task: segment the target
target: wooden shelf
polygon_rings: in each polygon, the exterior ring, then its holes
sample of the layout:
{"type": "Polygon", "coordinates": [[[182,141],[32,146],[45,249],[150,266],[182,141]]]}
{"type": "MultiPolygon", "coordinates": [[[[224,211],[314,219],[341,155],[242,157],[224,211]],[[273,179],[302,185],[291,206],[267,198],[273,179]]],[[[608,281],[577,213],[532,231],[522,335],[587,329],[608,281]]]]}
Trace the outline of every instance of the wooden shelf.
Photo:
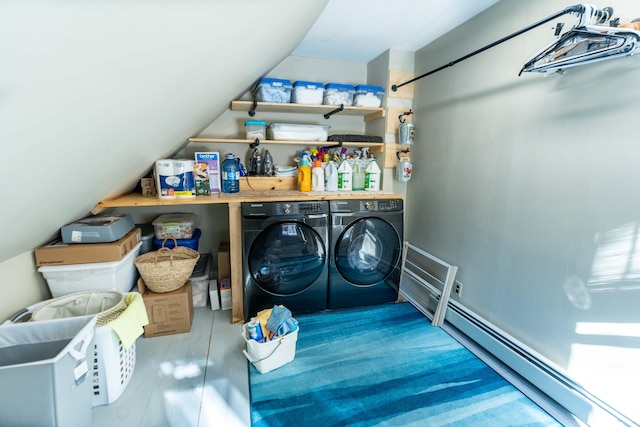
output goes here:
{"type": "MultiPolygon", "coordinates": [[[[303,104],[279,103],[257,102],[256,112],[270,112],[293,113],[318,114],[326,114],[336,110],[340,106],[330,105],[315,105],[303,104]]],[[[369,121],[379,119],[385,117],[385,109],[381,107],[374,108],[372,107],[365,107],[345,106],[344,109],[335,114],[355,116],[363,116],[365,121],[369,121]]],[[[237,111],[250,111],[253,106],[253,101],[236,101],[231,102],[230,110],[237,111]]]]}
{"type": "MultiPolygon", "coordinates": [[[[280,140],[260,140],[260,144],[290,145],[317,146],[340,146],[336,141],[302,141],[280,140]]],[[[188,139],[189,142],[210,143],[233,143],[250,144],[255,143],[255,140],[243,139],[213,138],[199,137],[193,137],[188,139]]],[[[385,143],[369,142],[346,142],[342,142],[342,146],[355,147],[369,147],[371,153],[384,152],[385,143]]]]}
{"type": "Polygon", "coordinates": [[[219,193],[209,196],[198,196],[194,198],[183,198],[170,200],[166,199],[160,199],[155,196],[143,196],[139,193],[129,193],[99,202],[91,211],[95,215],[109,208],[126,207],[161,206],[199,205],[210,204],[222,204],[246,202],[326,200],[345,199],[386,199],[403,197],[397,194],[380,191],[321,192],[302,192],[295,190],[280,189],[290,186],[290,182],[298,178],[291,178],[243,177],[241,181],[245,180],[257,190],[242,190],[237,193],[219,193]],[[273,181],[272,189],[268,188],[267,180],[273,181]]]}

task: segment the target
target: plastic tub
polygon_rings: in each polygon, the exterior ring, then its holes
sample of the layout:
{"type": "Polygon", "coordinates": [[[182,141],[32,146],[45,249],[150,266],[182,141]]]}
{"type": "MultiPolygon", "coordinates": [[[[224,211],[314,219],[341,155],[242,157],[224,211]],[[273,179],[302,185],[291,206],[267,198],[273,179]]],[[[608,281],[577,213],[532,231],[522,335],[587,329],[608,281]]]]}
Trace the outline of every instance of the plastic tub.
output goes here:
{"type": "Polygon", "coordinates": [[[294,331],[284,336],[265,343],[258,342],[247,337],[249,336],[245,323],[242,327],[241,335],[245,341],[246,348],[243,352],[245,356],[254,366],[260,373],[264,374],[284,365],[294,360],[299,327],[294,331]]]}
{"type": "Polygon", "coordinates": [[[353,103],[353,98],[355,91],[354,86],[346,84],[330,83],[325,85],[325,89],[323,95],[323,105],[338,105],[351,106],[353,103]]]}
{"type": "Polygon", "coordinates": [[[177,214],[167,214],[161,215],[155,219],[152,223],[154,227],[154,232],[157,239],[173,238],[180,239],[191,239],[193,235],[195,228],[196,215],[189,213],[179,213],[177,214]]]}
{"type": "Polygon", "coordinates": [[[321,82],[299,81],[293,82],[293,89],[291,99],[291,103],[304,104],[319,105],[323,103],[324,86],[321,82]]]}
{"type": "Polygon", "coordinates": [[[206,307],[209,294],[209,283],[211,275],[211,263],[212,255],[207,253],[208,254],[201,254],[200,259],[199,259],[189,280],[192,282],[192,289],[193,307],[206,307]]]}
{"type": "Polygon", "coordinates": [[[261,102],[284,103],[289,103],[291,99],[292,84],[291,84],[290,80],[285,79],[265,78],[261,78],[258,83],[255,96],[256,100],[261,102]]]}
{"type": "Polygon", "coordinates": [[[266,139],[266,130],[267,122],[263,121],[253,120],[245,121],[246,139],[254,140],[258,138],[262,140],[266,139]]]}
{"type": "Polygon", "coordinates": [[[137,271],[134,262],[139,253],[143,242],[139,242],[132,250],[119,261],[113,262],[78,264],[39,267],[38,271],[44,275],[53,298],[76,292],[85,291],[114,290],[122,293],[130,291],[135,284],[137,271]]]}
{"type": "MultiPolygon", "coordinates": [[[[177,246],[184,246],[197,251],[199,244],[199,240],[201,236],[201,230],[196,228],[192,238],[188,239],[176,239],[177,246]]],[[[174,248],[174,240],[170,238],[165,241],[162,239],[153,238],[153,245],[156,250],[162,247],[164,241],[164,246],[170,248],[174,248]]]]}
{"type": "Polygon", "coordinates": [[[330,126],[326,125],[316,125],[294,124],[272,123],[268,128],[270,139],[277,140],[311,141],[327,141],[330,126]]]}
{"type": "Polygon", "coordinates": [[[363,85],[359,85],[355,87],[355,91],[353,103],[354,106],[368,107],[372,107],[376,108],[381,106],[382,100],[384,93],[384,89],[379,86],[363,85]]]}

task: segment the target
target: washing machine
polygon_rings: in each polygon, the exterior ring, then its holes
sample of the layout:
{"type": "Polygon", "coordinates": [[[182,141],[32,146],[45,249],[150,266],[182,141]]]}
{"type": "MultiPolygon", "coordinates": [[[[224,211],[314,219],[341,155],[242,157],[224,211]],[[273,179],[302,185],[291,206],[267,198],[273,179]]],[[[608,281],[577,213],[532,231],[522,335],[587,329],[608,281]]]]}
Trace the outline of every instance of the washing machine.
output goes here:
{"type": "Polygon", "coordinates": [[[327,201],[297,201],[285,202],[241,203],[243,247],[244,312],[246,321],[255,316],[258,311],[282,304],[294,314],[315,312],[327,309],[328,271],[328,229],[329,207],[327,201]]]}
{"type": "Polygon", "coordinates": [[[330,253],[328,307],[330,309],[380,304],[397,300],[400,276],[403,238],[403,199],[365,200],[330,200],[330,253]]]}

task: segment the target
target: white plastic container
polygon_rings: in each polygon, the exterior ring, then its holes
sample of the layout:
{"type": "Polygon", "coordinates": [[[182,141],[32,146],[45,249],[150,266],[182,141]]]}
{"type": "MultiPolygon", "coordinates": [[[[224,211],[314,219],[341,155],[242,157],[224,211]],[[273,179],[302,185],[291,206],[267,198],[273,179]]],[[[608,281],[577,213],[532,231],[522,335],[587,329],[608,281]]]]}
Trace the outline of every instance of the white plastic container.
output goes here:
{"type": "Polygon", "coordinates": [[[380,179],[381,171],[375,159],[376,158],[372,158],[366,170],[365,179],[365,191],[380,191],[380,179]]]}
{"type": "Polygon", "coordinates": [[[270,139],[277,140],[310,141],[327,141],[330,126],[326,125],[289,124],[279,123],[271,123],[268,128],[270,139]]]}
{"type": "Polygon", "coordinates": [[[350,165],[344,158],[337,171],[338,177],[338,191],[352,191],[352,177],[353,173],[352,169],[350,165]]]}
{"type": "Polygon", "coordinates": [[[243,352],[245,356],[254,366],[260,373],[264,374],[293,361],[295,357],[296,345],[299,327],[294,331],[280,338],[265,343],[261,343],[247,337],[249,336],[245,323],[242,327],[241,334],[246,344],[246,348],[243,352]]]}
{"type": "Polygon", "coordinates": [[[178,214],[167,214],[161,215],[155,219],[152,223],[154,227],[154,232],[157,239],[165,240],[165,238],[186,239],[191,239],[195,230],[196,215],[189,213],[180,213],[178,214]]]}
{"type": "Polygon", "coordinates": [[[297,81],[293,83],[293,89],[291,99],[291,103],[317,105],[322,104],[323,100],[324,88],[323,84],[318,82],[302,81],[297,81]]]}
{"type": "Polygon", "coordinates": [[[246,139],[253,140],[257,138],[261,140],[266,140],[266,130],[267,122],[263,121],[255,120],[250,120],[245,122],[246,139]]]}
{"type": "Polygon", "coordinates": [[[261,78],[258,83],[255,96],[256,100],[261,102],[284,103],[290,103],[292,87],[290,80],[285,79],[267,78],[261,78]]]}
{"type": "Polygon", "coordinates": [[[333,192],[338,191],[338,172],[335,164],[331,159],[325,168],[325,187],[326,191],[331,191],[333,192]]]}
{"type": "Polygon", "coordinates": [[[311,191],[325,191],[324,171],[321,164],[321,160],[316,160],[313,167],[311,171],[311,191]]]}
{"type": "Polygon", "coordinates": [[[379,86],[363,85],[359,85],[355,87],[355,91],[353,103],[354,106],[368,107],[372,107],[376,108],[381,106],[382,100],[384,93],[384,89],[379,86]]]}
{"type": "Polygon", "coordinates": [[[134,286],[137,272],[134,262],[143,243],[139,242],[132,250],[119,261],[99,263],[75,264],[55,266],[44,266],[37,268],[46,280],[52,296],[57,297],[76,292],[85,291],[114,290],[122,293],[129,292],[134,286]]]}
{"type": "Polygon", "coordinates": [[[207,253],[208,254],[200,254],[200,257],[194,268],[193,274],[191,275],[190,280],[192,284],[192,289],[193,307],[206,307],[207,305],[209,293],[209,284],[211,276],[211,263],[212,255],[207,253]]]}
{"type": "Polygon", "coordinates": [[[345,84],[333,83],[329,83],[325,85],[323,97],[323,105],[338,105],[351,106],[353,103],[353,98],[355,91],[354,86],[345,84]]]}

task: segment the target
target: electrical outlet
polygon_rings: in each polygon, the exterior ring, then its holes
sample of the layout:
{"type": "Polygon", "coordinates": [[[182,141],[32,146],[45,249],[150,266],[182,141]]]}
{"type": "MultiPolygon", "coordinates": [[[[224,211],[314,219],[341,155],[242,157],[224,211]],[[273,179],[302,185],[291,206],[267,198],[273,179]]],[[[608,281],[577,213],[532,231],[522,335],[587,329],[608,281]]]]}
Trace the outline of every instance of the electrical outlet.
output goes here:
{"type": "Polygon", "coordinates": [[[463,286],[461,282],[457,281],[455,281],[454,284],[454,294],[458,296],[459,297],[461,297],[462,289],[463,286]]]}

